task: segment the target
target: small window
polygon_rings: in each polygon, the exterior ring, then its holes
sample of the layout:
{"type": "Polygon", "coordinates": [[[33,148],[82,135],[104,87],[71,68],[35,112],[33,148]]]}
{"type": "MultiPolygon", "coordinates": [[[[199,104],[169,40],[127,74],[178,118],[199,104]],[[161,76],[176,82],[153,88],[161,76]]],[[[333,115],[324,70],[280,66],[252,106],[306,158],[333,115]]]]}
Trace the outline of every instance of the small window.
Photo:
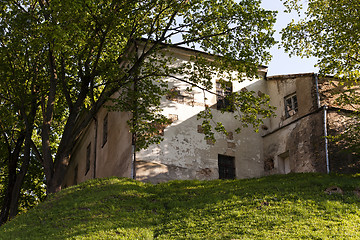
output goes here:
{"type": "Polygon", "coordinates": [[[91,143],[89,143],[88,147],[87,145],[86,156],[86,168],[85,175],[87,174],[90,169],[90,165],[91,149],[91,143]]]}
{"type": "Polygon", "coordinates": [[[106,144],[108,135],[108,114],[107,114],[104,119],[103,122],[103,141],[102,146],[104,146],[106,144]]]}
{"type": "Polygon", "coordinates": [[[296,93],[291,95],[284,98],[285,106],[285,112],[286,118],[288,118],[294,115],[298,112],[298,105],[296,93]]]}
{"type": "Polygon", "coordinates": [[[78,179],[78,165],[76,165],[74,170],[74,174],[73,185],[77,185],[78,179]]]}
{"type": "Polygon", "coordinates": [[[218,157],[218,163],[219,179],[235,179],[236,176],[235,171],[235,158],[233,157],[219,154],[218,157]]]}
{"type": "Polygon", "coordinates": [[[194,93],[191,92],[191,90],[179,91],[181,90],[177,87],[173,87],[173,88],[169,90],[166,96],[166,99],[177,102],[181,104],[185,104],[193,106],[194,104],[194,93]]]}
{"type": "Polygon", "coordinates": [[[233,111],[232,107],[230,108],[228,107],[232,106],[231,102],[229,99],[230,96],[232,92],[232,83],[230,82],[226,82],[225,85],[226,85],[224,89],[223,84],[218,81],[216,83],[216,87],[217,105],[217,110],[228,109],[226,110],[233,111]]]}

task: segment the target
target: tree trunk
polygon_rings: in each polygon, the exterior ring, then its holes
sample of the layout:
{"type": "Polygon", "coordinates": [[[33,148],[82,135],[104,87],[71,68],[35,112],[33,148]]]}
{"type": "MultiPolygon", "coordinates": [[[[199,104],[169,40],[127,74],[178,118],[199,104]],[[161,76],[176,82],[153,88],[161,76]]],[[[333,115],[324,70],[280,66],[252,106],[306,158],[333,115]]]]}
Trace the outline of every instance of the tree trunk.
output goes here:
{"type": "Polygon", "coordinates": [[[16,179],[13,187],[11,200],[10,204],[9,215],[9,219],[10,219],[16,216],[18,212],[18,206],[20,195],[21,189],[24,182],[25,176],[28,170],[30,161],[30,150],[31,140],[32,130],[28,129],[27,132],[25,139],[24,153],[23,156],[24,159],[19,173],[16,175],[16,179]]]}
{"type": "MultiPolygon", "coordinates": [[[[21,189],[29,166],[30,161],[30,157],[31,139],[33,131],[34,121],[36,113],[37,106],[36,102],[36,98],[34,98],[31,104],[31,109],[28,116],[22,108],[20,113],[25,123],[25,132],[20,133],[15,145],[14,151],[9,153],[9,180],[3,204],[0,220],[0,225],[1,225],[18,214],[18,204],[20,196],[21,189]],[[23,162],[21,166],[20,171],[17,175],[16,170],[21,156],[23,157],[23,162]],[[24,151],[20,150],[24,149],[24,151]]],[[[32,89],[32,95],[35,96],[36,94],[32,89]]]]}
{"type": "Polygon", "coordinates": [[[42,102],[42,110],[43,116],[42,135],[41,133],[42,141],[42,150],[44,163],[44,167],[46,180],[46,185],[49,186],[52,179],[54,170],[53,165],[53,160],[51,152],[50,138],[51,132],[51,128],[50,128],[53,118],[55,101],[58,81],[57,77],[57,73],[55,65],[55,58],[52,51],[52,45],[53,44],[49,43],[49,54],[48,58],[49,62],[49,72],[50,76],[49,91],[47,97],[47,102],[43,97],[42,102]]]}
{"type": "Polygon", "coordinates": [[[16,180],[16,169],[21,149],[21,147],[25,138],[25,136],[22,132],[18,138],[16,142],[16,145],[14,151],[9,153],[8,161],[8,184],[7,184],[4,198],[0,216],[0,225],[4,224],[9,218],[10,210],[12,206],[11,206],[13,201],[12,200],[13,193],[16,180]]]}

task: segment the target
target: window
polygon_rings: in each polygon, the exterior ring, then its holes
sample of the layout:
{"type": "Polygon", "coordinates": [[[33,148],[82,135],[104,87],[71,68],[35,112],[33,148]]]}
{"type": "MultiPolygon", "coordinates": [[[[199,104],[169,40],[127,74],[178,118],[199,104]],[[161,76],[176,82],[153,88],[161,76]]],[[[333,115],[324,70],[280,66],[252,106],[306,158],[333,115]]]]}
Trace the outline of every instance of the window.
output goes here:
{"type": "Polygon", "coordinates": [[[296,93],[291,95],[284,98],[285,106],[285,112],[286,118],[288,118],[296,114],[298,110],[298,105],[296,93]]]}
{"type": "Polygon", "coordinates": [[[74,170],[74,174],[73,185],[77,185],[78,175],[78,165],[76,165],[74,170]]]}
{"type": "Polygon", "coordinates": [[[217,81],[216,84],[217,103],[217,110],[228,109],[226,110],[233,111],[233,110],[231,107],[229,110],[229,106],[232,106],[231,101],[230,103],[229,96],[231,95],[232,91],[232,83],[230,82],[220,83],[222,82],[217,81]],[[224,85],[225,83],[225,87],[224,85]]]}
{"type": "Polygon", "coordinates": [[[107,113],[103,121],[103,141],[102,146],[104,146],[106,144],[108,135],[108,115],[107,113]]]}
{"type": "Polygon", "coordinates": [[[219,179],[235,179],[236,176],[235,171],[235,158],[233,157],[219,154],[218,157],[218,163],[219,179]]]}
{"type": "Polygon", "coordinates": [[[87,145],[86,154],[86,168],[85,175],[87,174],[90,169],[90,164],[91,148],[91,143],[89,143],[88,147],[87,145]]]}
{"type": "Polygon", "coordinates": [[[194,93],[191,92],[191,90],[186,90],[181,92],[179,88],[177,87],[173,87],[173,88],[169,90],[166,96],[166,99],[177,102],[181,104],[185,104],[189,105],[194,106],[194,93]]]}

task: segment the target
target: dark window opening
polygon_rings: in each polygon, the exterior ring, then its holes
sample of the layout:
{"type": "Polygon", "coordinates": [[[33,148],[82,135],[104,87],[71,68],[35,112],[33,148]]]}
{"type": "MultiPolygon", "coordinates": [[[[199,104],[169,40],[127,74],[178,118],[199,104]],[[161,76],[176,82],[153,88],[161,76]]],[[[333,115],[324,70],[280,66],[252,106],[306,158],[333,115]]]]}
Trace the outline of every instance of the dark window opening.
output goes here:
{"type": "Polygon", "coordinates": [[[235,170],[235,158],[230,156],[222,155],[219,154],[218,157],[218,163],[219,179],[235,179],[236,175],[235,170]]]}
{"type": "Polygon", "coordinates": [[[217,105],[217,110],[222,110],[233,111],[233,105],[230,99],[230,97],[232,93],[232,84],[231,82],[221,83],[217,81],[216,83],[216,87],[217,105]]]}
{"type": "Polygon", "coordinates": [[[107,113],[103,121],[103,141],[102,146],[104,146],[106,144],[108,135],[108,115],[107,113]]]}
{"type": "Polygon", "coordinates": [[[74,174],[73,185],[77,185],[78,173],[78,166],[77,164],[74,170],[74,174]]]}
{"type": "Polygon", "coordinates": [[[91,143],[89,143],[88,147],[87,145],[86,154],[86,168],[85,175],[87,174],[90,169],[90,164],[91,148],[91,143]]]}
{"type": "Polygon", "coordinates": [[[272,158],[267,158],[269,159],[265,159],[264,164],[264,170],[266,171],[270,171],[274,169],[274,159],[272,158]]]}
{"type": "Polygon", "coordinates": [[[291,95],[284,98],[285,104],[285,112],[286,118],[288,118],[294,115],[298,112],[298,105],[296,93],[291,95]]]}

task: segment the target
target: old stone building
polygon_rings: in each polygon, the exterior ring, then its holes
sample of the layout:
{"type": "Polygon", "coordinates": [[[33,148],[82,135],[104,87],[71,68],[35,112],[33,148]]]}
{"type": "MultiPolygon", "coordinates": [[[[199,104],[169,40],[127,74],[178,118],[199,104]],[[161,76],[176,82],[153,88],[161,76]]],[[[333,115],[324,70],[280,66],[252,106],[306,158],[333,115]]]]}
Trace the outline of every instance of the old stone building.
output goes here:
{"type": "MultiPolygon", "coordinates": [[[[258,177],[270,174],[286,174],[292,172],[326,172],[330,170],[346,169],[356,160],[346,154],[348,161],[343,161],[344,156],[336,155],[335,147],[326,140],[326,136],[329,132],[338,133],[344,130],[342,123],[348,119],[347,115],[353,109],[343,109],[336,105],[330,92],[336,82],[332,79],[320,79],[313,73],[285,75],[266,77],[267,67],[259,67],[257,79],[233,83],[231,91],[239,91],[244,88],[269,95],[271,100],[270,104],[276,107],[276,115],[266,120],[258,133],[251,128],[244,128],[239,135],[234,132],[240,122],[234,120],[231,112],[222,114],[217,109],[219,100],[216,96],[196,88],[191,92],[186,92],[187,84],[176,80],[169,80],[169,88],[177,92],[175,97],[164,97],[162,101],[163,114],[172,119],[172,124],[166,127],[163,132],[164,140],[159,144],[152,145],[147,149],[136,153],[136,159],[134,159],[131,137],[126,121],[131,117],[127,112],[108,112],[106,108],[100,110],[77,141],[72,154],[69,168],[63,186],[69,186],[93,178],[114,176],[125,177],[132,177],[135,169],[136,179],[155,183],[175,179],[199,179],[204,180],[222,178],[247,178],[258,177]],[[197,120],[197,114],[204,109],[205,104],[213,106],[214,120],[219,119],[231,133],[227,135],[215,134],[216,143],[204,140],[201,125],[201,120],[197,120]]],[[[175,54],[176,58],[188,61],[193,51],[177,47],[175,54]]],[[[213,82],[213,93],[217,90],[216,78],[213,82]]]]}

